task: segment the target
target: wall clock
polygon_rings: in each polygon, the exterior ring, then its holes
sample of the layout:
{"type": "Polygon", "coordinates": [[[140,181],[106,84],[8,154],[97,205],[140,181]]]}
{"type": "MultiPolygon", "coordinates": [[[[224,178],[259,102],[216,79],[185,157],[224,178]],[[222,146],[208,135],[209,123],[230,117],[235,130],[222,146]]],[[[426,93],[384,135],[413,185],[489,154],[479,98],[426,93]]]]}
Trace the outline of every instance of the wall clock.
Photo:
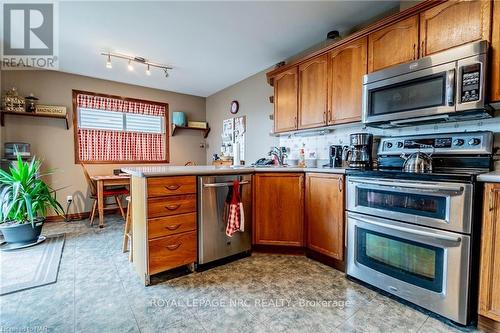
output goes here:
{"type": "Polygon", "coordinates": [[[237,113],[239,109],[239,105],[238,101],[234,100],[231,102],[230,111],[232,114],[236,114],[237,113]]]}

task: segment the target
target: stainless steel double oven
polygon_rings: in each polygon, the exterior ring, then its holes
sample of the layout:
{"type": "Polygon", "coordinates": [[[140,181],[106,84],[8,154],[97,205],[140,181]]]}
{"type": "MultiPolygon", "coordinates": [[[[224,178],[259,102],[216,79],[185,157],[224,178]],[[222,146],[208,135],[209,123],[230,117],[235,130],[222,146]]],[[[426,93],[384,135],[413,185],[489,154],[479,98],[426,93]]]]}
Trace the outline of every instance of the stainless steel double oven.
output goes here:
{"type": "Polygon", "coordinates": [[[471,257],[472,189],[471,183],[450,182],[418,181],[357,177],[348,177],[347,186],[348,256],[347,273],[352,276],[460,323],[465,324],[468,319],[468,310],[471,257]]]}
{"type": "Polygon", "coordinates": [[[489,132],[467,132],[463,133],[450,133],[381,138],[377,153],[378,170],[347,170],[346,200],[347,236],[347,274],[461,324],[468,324],[474,319],[477,297],[478,258],[482,200],[482,184],[477,181],[477,175],[492,169],[493,134],[489,132]],[[411,173],[402,171],[403,160],[400,155],[417,152],[419,146],[432,149],[433,173],[411,173]]]}

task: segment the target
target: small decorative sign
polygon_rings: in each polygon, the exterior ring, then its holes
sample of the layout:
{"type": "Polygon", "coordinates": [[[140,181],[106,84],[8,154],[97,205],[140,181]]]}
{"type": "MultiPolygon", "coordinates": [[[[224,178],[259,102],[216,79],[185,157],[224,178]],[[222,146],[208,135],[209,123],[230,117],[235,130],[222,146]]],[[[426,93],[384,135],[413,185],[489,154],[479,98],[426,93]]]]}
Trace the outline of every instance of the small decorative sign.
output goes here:
{"type": "Polygon", "coordinates": [[[35,113],[39,114],[54,115],[60,115],[61,117],[66,115],[67,111],[66,107],[62,106],[58,106],[40,105],[36,105],[36,109],[35,113]]]}

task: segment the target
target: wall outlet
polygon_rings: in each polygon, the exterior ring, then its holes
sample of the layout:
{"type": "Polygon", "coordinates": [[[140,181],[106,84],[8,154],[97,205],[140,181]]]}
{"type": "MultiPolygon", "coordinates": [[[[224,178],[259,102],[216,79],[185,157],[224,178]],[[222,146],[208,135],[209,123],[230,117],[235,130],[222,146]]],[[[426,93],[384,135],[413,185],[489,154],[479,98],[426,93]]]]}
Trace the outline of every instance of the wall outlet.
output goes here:
{"type": "Polygon", "coordinates": [[[71,203],[73,201],[73,197],[74,196],[68,195],[66,199],[67,203],[71,203]]]}

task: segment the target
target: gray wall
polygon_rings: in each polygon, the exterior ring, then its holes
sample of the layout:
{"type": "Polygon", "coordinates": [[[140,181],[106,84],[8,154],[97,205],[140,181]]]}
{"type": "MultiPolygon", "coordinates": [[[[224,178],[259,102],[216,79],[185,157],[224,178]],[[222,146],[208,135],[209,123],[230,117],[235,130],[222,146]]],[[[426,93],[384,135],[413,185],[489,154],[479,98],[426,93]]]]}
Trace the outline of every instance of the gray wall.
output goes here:
{"type": "Polygon", "coordinates": [[[231,100],[238,100],[240,107],[237,116],[246,116],[247,125],[245,155],[245,161],[247,165],[255,162],[258,158],[266,156],[271,146],[276,146],[280,140],[269,135],[273,128],[273,122],[269,119],[269,115],[273,113],[273,105],[269,101],[269,96],[273,96],[273,88],[266,81],[266,70],[252,76],[206,98],[206,118],[211,128],[211,131],[207,139],[207,164],[211,163],[212,154],[220,152],[222,125],[223,120],[234,117],[236,117],[229,112],[231,100]]]}

